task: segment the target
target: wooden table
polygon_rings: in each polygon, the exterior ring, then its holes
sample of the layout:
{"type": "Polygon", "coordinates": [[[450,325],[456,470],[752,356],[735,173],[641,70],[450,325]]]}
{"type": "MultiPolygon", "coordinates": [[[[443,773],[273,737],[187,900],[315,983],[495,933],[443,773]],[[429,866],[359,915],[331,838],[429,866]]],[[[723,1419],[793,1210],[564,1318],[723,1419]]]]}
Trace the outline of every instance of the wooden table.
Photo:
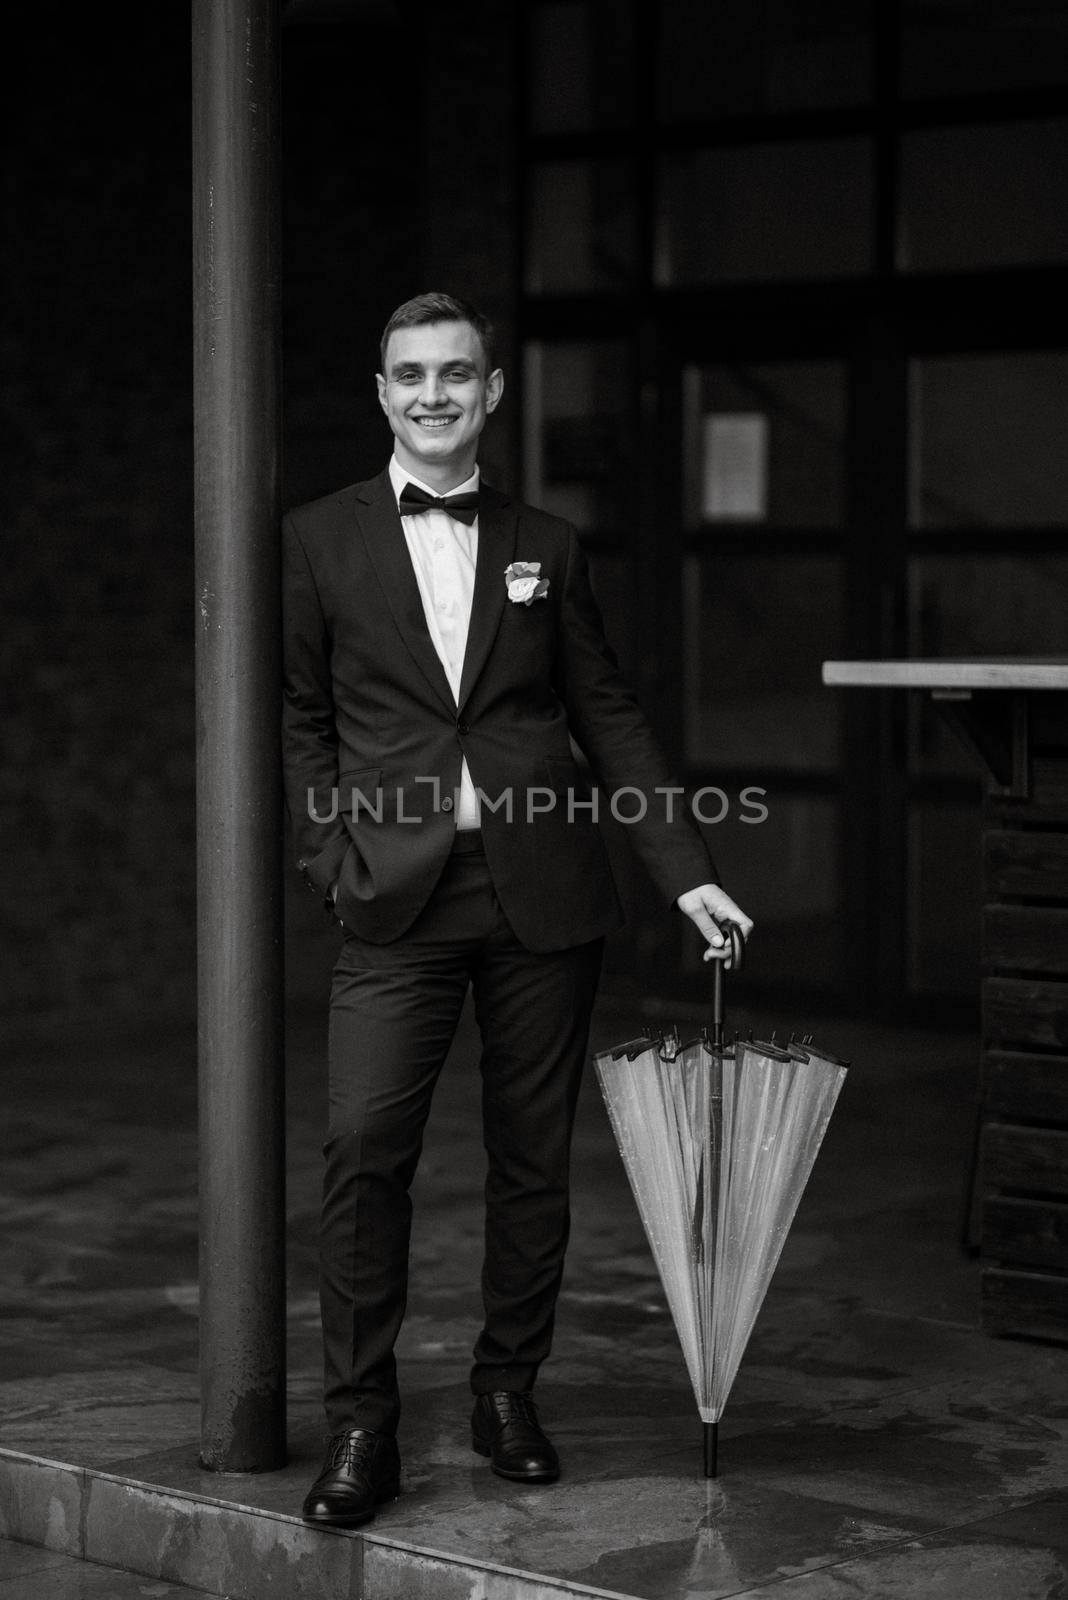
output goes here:
{"type": "Polygon", "coordinates": [[[1068,1342],[1068,658],[976,658],[931,660],[826,661],[822,681],[831,686],[902,687],[928,693],[985,772],[982,1020],[977,1165],[973,1180],[982,1268],[982,1323],[987,1332],[1068,1342]]]}

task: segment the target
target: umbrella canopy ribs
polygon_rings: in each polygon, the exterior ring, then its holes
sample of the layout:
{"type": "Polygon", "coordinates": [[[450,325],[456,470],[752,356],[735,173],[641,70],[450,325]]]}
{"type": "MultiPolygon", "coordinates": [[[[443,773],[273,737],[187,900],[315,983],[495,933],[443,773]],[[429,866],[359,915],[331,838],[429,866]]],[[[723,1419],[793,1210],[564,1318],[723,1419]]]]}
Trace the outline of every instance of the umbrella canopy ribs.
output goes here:
{"type": "MultiPolygon", "coordinates": [[[[719,1419],[844,1082],[847,1066],[808,1040],[783,1047],[754,1040],[723,1043],[722,967],[718,962],[713,1023],[698,1039],[682,1044],[677,1029],[636,1039],[597,1055],[595,1065],[604,1100],[682,1347],[704,1431],[704,1475],[716,1476],[719,1419]]],[[[730,966],[740,967],[744,949],[738,929],[731,929],[730,966]]]]}

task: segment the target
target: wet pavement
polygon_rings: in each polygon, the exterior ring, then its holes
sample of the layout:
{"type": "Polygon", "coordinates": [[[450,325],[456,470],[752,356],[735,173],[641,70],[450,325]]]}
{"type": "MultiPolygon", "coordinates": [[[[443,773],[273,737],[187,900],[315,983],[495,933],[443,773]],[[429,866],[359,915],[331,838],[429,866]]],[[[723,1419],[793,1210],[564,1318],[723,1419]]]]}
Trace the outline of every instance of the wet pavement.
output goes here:
{"type": "MultiPolygon", "coordinates": [[[[281,1473],[226,1478],[197,1469],[195,1037],[191,1023],[154,1024],[132,1031],[26,1029],[7,1046],[12,1082],[0,1241],[4,1312],[0,1327],[0,1532],[43,1543],[0,1546],[0,1596],[175,1595],[181,1589],[246,1597],[361,1594],[368,1600],[516,1600],[597,1592],[656,1600],[837,1600],[842,1597],[1050,1600],[1068,1594],[1068,1349],[987,1338],[978,1328],[978,1266],[958,1248],[959,1207],[972,1118],[977,1048],[975,1036],[826,1023],[819,1037],[853,1066],[734,1386],[721,1428],[719,1478],[701,1477],[700,1430],[685,1367],[591,1070],[577,1129],[573,1234],[553,1357],[538,1386],[542,1413],[565,1461],[562,1481],[545,1489],[505,1484],[469,1448],[466,1371],[478,1317],[482,1174],[475,1031],[467,1014],[437,1096],[417,1185],[410,1310],[401,1341],[403,1493],[362,1536],[306,1530],[296,1516],[321,1450],[315,1239],[324,1086],[322,1017],[293,1017],[288,1034],[290,1462],[281,1473]],[[78,1552],[145,1575],[100,1588],[102,1567],[56,1561],[78,1552]]],[[[595,1047],[631,1037],[642,1026],[637,1007],[617,995],[598,1007],[595,1047]]]]}

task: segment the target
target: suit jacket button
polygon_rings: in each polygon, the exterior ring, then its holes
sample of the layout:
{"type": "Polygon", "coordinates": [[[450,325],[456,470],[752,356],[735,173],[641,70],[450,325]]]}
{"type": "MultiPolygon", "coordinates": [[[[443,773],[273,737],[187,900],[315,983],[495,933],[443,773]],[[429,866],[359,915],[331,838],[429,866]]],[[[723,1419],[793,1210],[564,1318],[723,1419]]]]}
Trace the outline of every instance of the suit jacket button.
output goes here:
{"type": "Polygon", "coordinates": [[[452,797],[448,796],[444,796],[441,802],[441,809],[445,812],[451,812],[454,804],[452,797]]]}
{"type": "Polygon", "coordinates": [[[456,727],[458,735],[465,735],[469,733],[469,725],[464,721],[457,721],[456,727]]]}

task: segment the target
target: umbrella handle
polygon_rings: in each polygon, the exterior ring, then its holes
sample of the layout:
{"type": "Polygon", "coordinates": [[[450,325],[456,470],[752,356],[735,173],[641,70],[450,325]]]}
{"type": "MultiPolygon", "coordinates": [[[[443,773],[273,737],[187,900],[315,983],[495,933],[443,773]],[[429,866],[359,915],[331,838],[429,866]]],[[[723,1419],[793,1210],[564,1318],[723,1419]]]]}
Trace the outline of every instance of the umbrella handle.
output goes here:
{"type": "Polygon", "coordinates": [[[724,925],[730,945],[730,970],[737,972],[743,968],[746,954],[746,947],[745,940],[739,925],[733,922],[729,922],[724,925]]]}
{"type": "Polygon", "coordinates": [[[724,1007],[723,994],[724,987],[723,974],[729,960],[730,970],[737,972],[744,966],[745,943],[740,927],[734,922],[723,924],[722,930],[728,938],[729,950],[725,945],[720,953],[714,951],[713,994],[713,1046],[721,1049],[723,1042],[724,1007]]]}
{"type": "Polygon", "coordinates": [[[746,950],[745,941],[739,925],[733,922],[725,922],[718,925],[727,942],[721,947],[708,946],[711,957],[716,963],[716,972],[717,976],[725,965],[733,971],[740,971],[744,964],[746,950]]]}

